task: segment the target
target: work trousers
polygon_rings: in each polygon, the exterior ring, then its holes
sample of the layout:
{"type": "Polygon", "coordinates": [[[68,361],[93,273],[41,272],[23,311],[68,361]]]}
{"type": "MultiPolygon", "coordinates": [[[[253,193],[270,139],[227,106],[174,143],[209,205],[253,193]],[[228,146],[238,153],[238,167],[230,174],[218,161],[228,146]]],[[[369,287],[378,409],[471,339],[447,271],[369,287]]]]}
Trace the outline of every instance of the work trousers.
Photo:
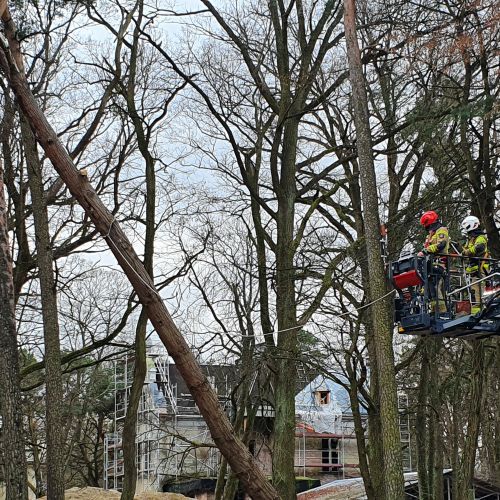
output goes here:
{"type": "Polygon", "coordinates": [[[447,310],[446,301],[443,290],[445,269],[441,266],[433,265],[431,273],[429,276],[429,292],[431,300],[431,312],[434,312],[436,309],[436,302],[438,307],[438,312],[446,312],[447,310]]]}
{"type": "Polygon", "coordinates": [[[471,283],[471,313],[474,314],[478,313],[481,309],[482,305],[485,288],[485,281],[477,282],[485,276],[481,272],[477,272],[470,275],[471,283]]]}

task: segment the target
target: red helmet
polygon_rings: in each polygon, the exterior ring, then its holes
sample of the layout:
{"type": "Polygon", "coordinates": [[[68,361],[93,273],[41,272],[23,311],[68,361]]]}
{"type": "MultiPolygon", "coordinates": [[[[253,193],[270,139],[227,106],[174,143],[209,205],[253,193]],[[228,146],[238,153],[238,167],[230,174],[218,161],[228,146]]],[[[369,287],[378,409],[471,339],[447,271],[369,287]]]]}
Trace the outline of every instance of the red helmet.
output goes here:
{"type": "Polygon", "coordinates": [[[433,224],[437,221],[439,217],[437,213],[434,211],[427,211],[421,216],[420,220],[420,224],[425,227],[429,227],[428,226],[433,224]]]}

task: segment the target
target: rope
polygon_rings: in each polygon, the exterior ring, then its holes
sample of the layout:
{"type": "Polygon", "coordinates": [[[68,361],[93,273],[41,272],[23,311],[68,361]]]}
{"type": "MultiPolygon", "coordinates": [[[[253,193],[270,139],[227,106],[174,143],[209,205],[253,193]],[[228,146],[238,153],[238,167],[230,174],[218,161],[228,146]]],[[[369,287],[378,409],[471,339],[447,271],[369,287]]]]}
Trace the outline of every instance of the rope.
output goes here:
{"type": "MultiPolygon", "coordinates": [[[[397,291],[394,289],[380,297],[364,305],[346,312],[333,316],[338,318],[350,315],[354,313],[362,310],[369,307],[378,302],[383,300],[397,291]]],[[[293,327],[280,330],[277,330],[265,333],[262,335],[271,335],[282,333],[287,331],[294,330],[306,326],[310,323],[306,323],[293,327]]],[[[244,336],[247,337],[254,337],[252,336],[244,336]]]]}
{"type": "MultiPolygon", "coordinates": [[[[364,305],[346,312],[333,316],[334,318],[338,318],[353,314],[354,313],[369,307],[378,302],[386,298],[397,291],[394,289],[380,297],[364,305]]],[[[280,330],[275,330],[266,333],[262,333],[263,336],[277,334],[302,328],[311,323],[306,321],[306,323],[300,324],[296,326],[280,330]]],[[[224,332],[193,332],[190,334],[201,335],[217,335],[228,334],[228,333],[237,335],[241,332],[237,331],[228,331],[224,332]]],[[[255,335],[244,335],[240,334],[239,337],[246,338],[255,338],[255,335]]]]}

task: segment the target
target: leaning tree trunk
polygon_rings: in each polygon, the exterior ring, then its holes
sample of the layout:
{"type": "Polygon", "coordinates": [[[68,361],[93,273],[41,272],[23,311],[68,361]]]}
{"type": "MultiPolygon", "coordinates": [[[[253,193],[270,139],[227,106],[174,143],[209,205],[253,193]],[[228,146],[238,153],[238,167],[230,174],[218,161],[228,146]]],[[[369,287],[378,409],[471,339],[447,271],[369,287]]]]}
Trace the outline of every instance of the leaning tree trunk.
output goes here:
{"type": "Polygon", "coordinates": [[[0,162],[0,401],[2,421],[2,439],[6,493],[6,498],[11,499],[27,500],[28,496],[23,417],[21,410],[21,397],[17,340],[14,299],[13,271],[8,232],[7,207],[4,193],[3,170],[0,162]]]}
{"type": "MultiPolygon", "coordinates": [[[[379,234],[380,223],[378,211],[378,197],[371,139],[367,95],[355,25],[355,0],[344,0],[344,19],[350,79],[353,93],[354,119],[356,130],[360,175],[364,213],[366,242],[370,283],[369,295],[372,300],[386,294],[386,285],[384,269],[380,251],[379,234]]],[[[380,300],[372,305],[372,313],[380,399],[381,437],[383,447],[385,500],[399,500],[404,497],[404,484],[402,472],[402,464],[396,384],[392,338],[393,323],[390,305],[387,300],[380,300]]]]}
{"type": "Polygon", "coordinates": [[[64,478],[64,439],[62,416],[62,396],[63,392],[60,342],[58,316],[57,295],[53,272],[53,257],[49,229],[47,206],[45,198],[41,164],[39,159],[36,141],[25,117],[21,114],[21,132],[28,173],[28,181],[32,201],[38,269],[38,274],[40,285],[44,340],[44,351],[46,396],[45,400],[46,412],[45,430],[47,451],[47,496],[52,500],[64,500],[65,483],[64,478]]]}
{"type": "Polygon", "coordinates": [[[127,276],[157,333],[175,362],[194,399],[206,421],[215,444],[227,459],[232,469],[238,476],[248,493],[255,499],[278,499],[278,495],[240,439],[235,436],[231,424],[219,404],[216,393],[209,383],[186,341],[174,323],[154,284],[130,242],[116,220],[97,195],[87,178],[77,170],[71,158],[37,104],[25,78],[18,70],[14,60],[22,57],[15,39],[15,27],[7,10],[2,17],[5,31],[9,39],[9,47],[2,46],[0,53],[0,64],[39,142],[58,173],[74,197],[81,205],[98,230],[105,238],[112,252],[127,276]]]}

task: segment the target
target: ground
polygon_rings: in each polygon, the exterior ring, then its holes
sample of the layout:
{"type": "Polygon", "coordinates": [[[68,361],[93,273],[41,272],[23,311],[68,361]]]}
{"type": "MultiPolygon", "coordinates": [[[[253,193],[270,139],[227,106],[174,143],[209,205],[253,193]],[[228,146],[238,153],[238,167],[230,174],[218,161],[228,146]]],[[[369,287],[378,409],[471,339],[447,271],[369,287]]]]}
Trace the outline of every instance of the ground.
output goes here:
{"type": "MultiPolygon", "coordinates": [[[[65,500],[116,500],[120,498],[120,493],[116,491],[106,490],[90,487],[84,488],[72,488],[66,491],[65,500]]],[[[165,493],[145,492],[135,496],[136,500],[183,500],[189,498],[182,495],[173,493],[165,493]]],[[[40,500],[47,500],[45,496],[40,500]]]]}

